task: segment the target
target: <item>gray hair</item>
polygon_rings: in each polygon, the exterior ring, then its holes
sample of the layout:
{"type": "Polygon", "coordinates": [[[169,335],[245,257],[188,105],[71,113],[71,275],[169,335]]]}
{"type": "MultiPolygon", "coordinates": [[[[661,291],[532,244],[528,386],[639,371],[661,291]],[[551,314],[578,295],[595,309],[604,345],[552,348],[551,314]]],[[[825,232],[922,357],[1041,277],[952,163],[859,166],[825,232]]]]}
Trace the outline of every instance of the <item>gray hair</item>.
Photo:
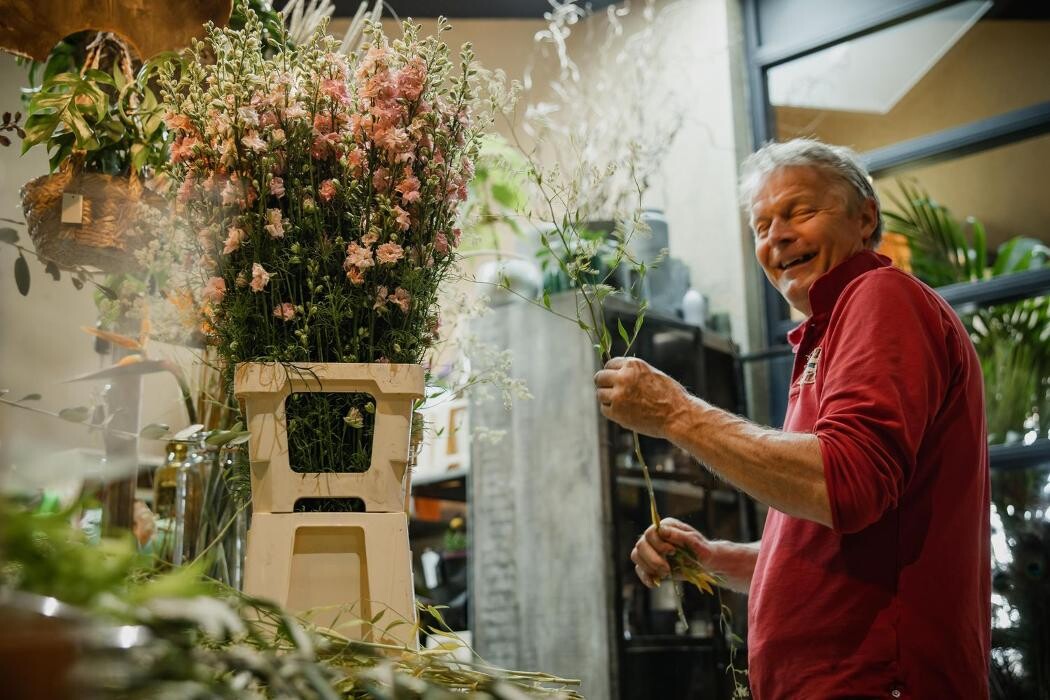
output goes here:
{"type": "Polygon", "coordinates": [[[880,201],[872,185],[869,173],[861,163],[857,154],[847,147],[830,145],[814,139],[798,138],[783,142],[769,142],[743,161],[739,186],[740,202],[750,209],[754,197],[768,175],[781,168],[796,166],[818,168],[826,175],[846,186],[849,193],[849,206],[855,210],[866,200],[874,201],[876,209],[876,226],[868,243],[874,248],[881,239],[883,228],[880,201]]]}

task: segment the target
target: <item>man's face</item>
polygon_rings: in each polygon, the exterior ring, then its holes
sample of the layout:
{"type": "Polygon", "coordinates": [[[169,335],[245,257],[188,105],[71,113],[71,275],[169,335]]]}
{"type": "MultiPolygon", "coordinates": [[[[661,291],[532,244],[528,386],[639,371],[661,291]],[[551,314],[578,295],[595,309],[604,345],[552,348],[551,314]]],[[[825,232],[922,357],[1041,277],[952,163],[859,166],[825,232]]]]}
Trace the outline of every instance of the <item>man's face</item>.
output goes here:
{"type": "Polygon", "coordinates": [[[823,274],[866,247],[875,226],[875,202],[868,201],[852,210],[848,188],[816,168],[803,166],[782,167],[768,175],[753,199],[750,220],[755,236],[756,256],[769,280],[792,306],[807,316],[811,315],[809,291],[814,281],[823,274]]]}

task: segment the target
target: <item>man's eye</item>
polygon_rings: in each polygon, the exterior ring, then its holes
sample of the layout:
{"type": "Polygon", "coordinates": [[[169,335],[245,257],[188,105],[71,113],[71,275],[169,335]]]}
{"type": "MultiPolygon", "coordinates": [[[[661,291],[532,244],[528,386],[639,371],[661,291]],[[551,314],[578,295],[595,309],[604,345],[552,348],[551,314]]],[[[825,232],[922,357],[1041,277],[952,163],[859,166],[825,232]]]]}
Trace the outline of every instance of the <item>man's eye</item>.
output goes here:
{"type": "Polygon", "coordinates": [[[792,218],[804,218],[810,216],[814,214],[814,210],[809,208],[802,208],[792,211],[792,218]]]}

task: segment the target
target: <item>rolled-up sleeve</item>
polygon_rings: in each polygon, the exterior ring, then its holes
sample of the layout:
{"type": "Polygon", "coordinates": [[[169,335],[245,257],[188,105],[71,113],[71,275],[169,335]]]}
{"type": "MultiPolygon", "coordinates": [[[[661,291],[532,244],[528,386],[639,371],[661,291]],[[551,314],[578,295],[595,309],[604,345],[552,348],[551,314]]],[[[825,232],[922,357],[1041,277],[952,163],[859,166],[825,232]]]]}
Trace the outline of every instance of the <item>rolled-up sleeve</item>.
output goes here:
{"type": "Polygon", "coordinates": [[[900,494],[916,470],[917,457],[927,428],[943,400],[949,381],[948,351],[941,311],[914,280],[895,270],[881,270],[865,276],[844,291],[832,317],[823,344],[818,415],[812,431],[819,439],[834,529],[845,534],[862,530],[897,505],[900,494]]]}

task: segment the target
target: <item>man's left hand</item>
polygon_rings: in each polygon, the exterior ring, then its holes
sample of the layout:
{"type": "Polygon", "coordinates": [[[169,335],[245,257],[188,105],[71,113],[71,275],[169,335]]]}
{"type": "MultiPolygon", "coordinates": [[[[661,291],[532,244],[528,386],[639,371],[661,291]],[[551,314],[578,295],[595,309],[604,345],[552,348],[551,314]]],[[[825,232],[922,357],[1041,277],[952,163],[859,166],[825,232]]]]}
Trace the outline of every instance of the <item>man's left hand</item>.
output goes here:
{"type": "Polygon", "coordinates": [[[680,384],[664,373],[642,360],[635,358],[616,357],[608,361],[603,369],[596,373],[594,379],[601,411],[604,416],[628,429],[651,436],[662,438],[667,437],[670,420],[676,415],[689,400],[688,394],[680,384]]]}

